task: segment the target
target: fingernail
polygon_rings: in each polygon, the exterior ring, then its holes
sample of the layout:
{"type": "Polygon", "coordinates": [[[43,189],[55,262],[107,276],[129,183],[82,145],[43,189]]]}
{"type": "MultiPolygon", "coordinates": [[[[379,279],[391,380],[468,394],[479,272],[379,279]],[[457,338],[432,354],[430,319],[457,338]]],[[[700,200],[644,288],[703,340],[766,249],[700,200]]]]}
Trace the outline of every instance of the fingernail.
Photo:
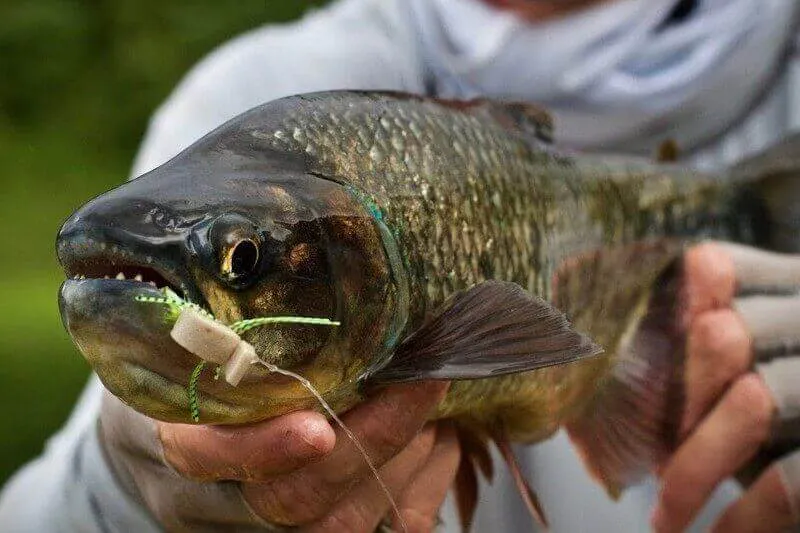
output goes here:
{"type": "Polygon", "coordinates": [[[336,436],[334,430],[328,422],[323,419],[311,419],[306,422],[304,429],[299,436],[301,441],[307,445],[303,451],[307,457],[319,457],[324,456],[331,452],[335,445],[336,436]]]}

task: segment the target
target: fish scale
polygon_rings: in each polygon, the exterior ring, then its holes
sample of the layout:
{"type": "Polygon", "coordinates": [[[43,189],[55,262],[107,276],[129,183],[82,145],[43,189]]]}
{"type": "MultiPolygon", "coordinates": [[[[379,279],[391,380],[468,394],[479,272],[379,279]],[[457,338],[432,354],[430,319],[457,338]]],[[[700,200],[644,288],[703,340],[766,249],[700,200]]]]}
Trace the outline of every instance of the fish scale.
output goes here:
{"type": "MultiPolygon", "coordinates": [[[[398,235],[398,242],[409,261],[413,273],[410,280],[415,322],[454,292],[491,277],[517,282],[534,292],[547,294],[547,282],[530,266],[543,263],[534,236],[543,233],[535,228],[544,224],[538,208],[537,180],[527,179],[536,173],[537,158],[522,138],[510,145],[508,131],[500,127],[489,128],[476,116],[443,113],[437,106],[399,101],[380,110],[380,116],[359,107],[357,100],[344,98],[329,102],[328,113],[319,113],[312,101],[301,101],[277,124],[271,134],[274,148],[301,151],[317,155],[321,164],[331,166],[335,175],[369,195],[382,210],[388,225],[398,235]],[[404,138],[401,152],[392,158],[385,155],[396,148],[385,140],[392,138],[404,138]],[[462,147],[458,162],[445,156],[454,145],[462,147]],[[301,131],[303,143],[287,135],[286,131],[301,131]],[[511,203],[485,201],[495,193],[511,203]],[[341,134],[331,135],[334,124],[341,134]]],[[[262,138],[271,138],[268,131],[262,138]]]]}
{"type": "MultiPolygon", "coordinates": [[[[553,299],[553,276],[563,261],[609,245],[621,245],[643,239],[690,233],[699,236],[729,236],[732,229],[716,224],[731,203],[731,194],[718,177],[626,158],[575,156],[554,150],[534,135],[486,118],[494,112],[489,105],[476,104],[469,112],[434,101],[380,94],[330,93],[321,96],[299,96],[269,120],[270,130],[259,130],[259,137],[272,141],[272,148],[313,154],[323,174],[354,187],[378,206],[407,264],[411,311],[406,332],[412,331],[449,296],[488,279],[510,280],[547,299],[553,299]],[[711,213],[705,232],[695,212],[711,213]],[[291,130],[301,135],[286,135],[291,130]]],[[[440,416],[474,416],[474,407],[480,405],[487,421],[511,403],[518,407],[507,423],[520,430],[517,435],[536,440],[555,429],[555,421],[580,410],[604,380],[591,378],[606,373],[614,358],[615,347],[634,317],[627,316],[622,320],[598,320],[582,309],[563,309],[580,317],[577,325],[611,348],[608,354],[593,361],[536,370],[534,380],[524,373],[491,380],[455,382],[440,409],[440,416]],[[595,382],[576,393],[576,388],[562,386],[564,381],[595,382]]]]}
{"type": "Polygon", "coordinates": [[[675,265],[686,244],[708,236],[755,244],[788,243],[800,232],[792,199],[798,195],[792,180],[800,137],[748,164],[713,175],[621,156],[570,152],[551,143],[552,123],[542,110],[519,104],[443,101],[401,94],[339,91],[287,97],[250,110],[212,132],[164,165],[87,203],[61,227],[57,251],[69,279],[62,287],[60,304],[64,323],[106,387],[129,405],[151,417],[170,422],[190,422],[189,410],[206,424],[250,423],[317,405],[316,394],[256,367],[234,386],[193,374],[197,357],[171,342],[162,314],[138,303],[159,296],[158,285],[171,287],[224,322],[267,316],[328,317],[340,325],[332,332],[300,324],[255,328],[245,335],[261,360],[307,379],[336,412],[343,412],[369,396],[375,386],[429,379],[453,380],[447,395],[432,416],[454,419],[467,442],[492,438],[506,451],[508,441],[538,441],[564,426],[612,495],[664,457],[681,399],[673,393],[681,370],[682,337],[676,324],[675,265]],[[129,280],[112,278],[118,272],[142,274],[129,280]]]}

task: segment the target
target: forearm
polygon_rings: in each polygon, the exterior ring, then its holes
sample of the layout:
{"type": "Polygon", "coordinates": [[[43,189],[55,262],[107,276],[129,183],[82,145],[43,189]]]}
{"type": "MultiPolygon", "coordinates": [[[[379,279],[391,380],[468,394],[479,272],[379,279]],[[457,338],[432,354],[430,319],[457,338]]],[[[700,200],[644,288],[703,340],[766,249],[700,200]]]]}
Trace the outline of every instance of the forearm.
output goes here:
{"type": "Polygon", "coordinates": [[[85,416],[84,421],[77,414],[69,426],[56,437],[43,455],[28,465],[9,481],[0,495],[0,529],[5,533],[70,533],[78,531],[89,533],[124,533],[134,531],[141,533],[154,533],[160,531],[147,512],[122,490],[110,468],[99,442],[96,424],[98,406],[94,400],[99,394],[99,383],[93,380],[75,412],[85,416]]]}

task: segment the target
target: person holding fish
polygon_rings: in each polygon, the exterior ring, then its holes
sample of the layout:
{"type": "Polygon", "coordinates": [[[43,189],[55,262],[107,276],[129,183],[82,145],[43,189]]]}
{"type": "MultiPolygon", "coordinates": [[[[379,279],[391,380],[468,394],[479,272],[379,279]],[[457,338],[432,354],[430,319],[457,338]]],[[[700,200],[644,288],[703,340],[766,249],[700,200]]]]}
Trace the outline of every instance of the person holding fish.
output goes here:
{"type": "Polygon", "coordinates": [[[800,223],[796,214],[800,200],[800,103],[799,2],[783,0],[340,0],[289,26],[260,28],[219,48],[193,70],[155,116],[134,166],[134,180],[88,203],[63,225],[57,246],[67,276],[59,302],[68,330],[96,372],[66,427],[50,441],[44,454],[11,480],[0,497],[0,524],[5,532],[312,531],[434,530],[441,510],[445,529],[536,531],[529,512],[553,531],[784,531],[800,526],[800,313],[800,223]],[[330,423],[314,396],[290,376],[306,378],[353,433],[330,423]],[[645,160],[667,140],[678,145],[680,165],[645,160]],[[179,322],[209,342],[192,348],[180,343],[179,322]],[[262,365],[237,366],[239,351],[251,350],[262,365]],[[547,109],[489,101],[455,102],[474,98],[535,103],[547,109]],[[492,467],[492,442],[510,471],[492,467]],[[478,493],[477,471],[497,479],[478,493]],[[510,442],[543,442],[528,449],[511,450],[510,442]]]}

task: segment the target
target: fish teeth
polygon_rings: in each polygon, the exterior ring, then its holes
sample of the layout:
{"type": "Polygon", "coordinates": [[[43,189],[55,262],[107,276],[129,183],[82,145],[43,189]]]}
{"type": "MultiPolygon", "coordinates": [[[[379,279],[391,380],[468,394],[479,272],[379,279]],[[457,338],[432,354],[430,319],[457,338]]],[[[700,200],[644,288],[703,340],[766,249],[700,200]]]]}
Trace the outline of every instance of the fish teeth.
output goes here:
{"type": "Polygon", "coordinates": [[[142,274],[136,274],[135,278],[134,279],[139,282],[141,282],[143,281],[143,277],[142,274]]]}
{"type": "Polygon", "coordinates": [[[108,275],[104,275],[104,279],[106,280],[110,279],[110,276],[108,275]]]}
{"type": "Polygon", "coordinates": [[[149,281],[148,284],[153,287],[154,287],[158,288],[157,287],[156,283],[153,281],[149,281]]]}
{"type": "Polygon", "coordinates": [[[126,280],[124,273],[120,272],[116,275],[116,279],[119,280],[126,280]]]}

